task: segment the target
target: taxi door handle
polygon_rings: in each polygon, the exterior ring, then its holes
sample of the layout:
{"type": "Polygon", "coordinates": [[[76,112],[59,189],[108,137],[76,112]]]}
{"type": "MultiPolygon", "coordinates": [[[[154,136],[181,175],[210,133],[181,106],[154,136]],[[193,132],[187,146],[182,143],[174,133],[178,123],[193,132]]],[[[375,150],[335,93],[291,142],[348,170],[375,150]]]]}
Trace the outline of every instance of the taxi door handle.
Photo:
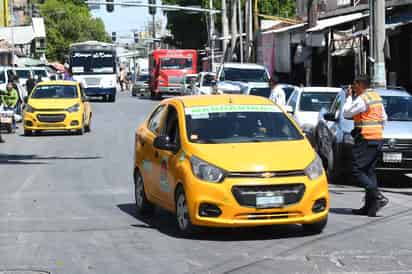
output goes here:
{"type": "Polygon", "coordinates": [[[159,158],[159,152],[157,151],[156,150],[154,154],[155,158],[159,158]]]}

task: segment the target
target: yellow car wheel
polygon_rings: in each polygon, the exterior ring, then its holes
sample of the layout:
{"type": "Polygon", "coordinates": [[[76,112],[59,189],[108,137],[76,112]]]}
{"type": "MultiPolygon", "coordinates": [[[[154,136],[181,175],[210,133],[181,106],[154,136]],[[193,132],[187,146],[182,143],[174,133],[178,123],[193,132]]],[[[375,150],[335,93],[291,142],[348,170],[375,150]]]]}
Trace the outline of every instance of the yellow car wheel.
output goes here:
{"type": "Polygon", "coordinates": [[[142,177],[139,171],[136,170],[134,175],[135,195],[135,200],[136,210],[139,215],[145,215],[152,214],[154,210],[154,205],[149,202],[146,196],[145,191],[144,182],[142,177]]]}
{"type": "Polygon", "coordinates": [[[188,208],[186,196],[182,187],[179,187],[176,192],[176,219],[179,230],[185,235],[189,235],[193,233],[195,228],[192,224],[190,219],[189,208],[188,208]]]}

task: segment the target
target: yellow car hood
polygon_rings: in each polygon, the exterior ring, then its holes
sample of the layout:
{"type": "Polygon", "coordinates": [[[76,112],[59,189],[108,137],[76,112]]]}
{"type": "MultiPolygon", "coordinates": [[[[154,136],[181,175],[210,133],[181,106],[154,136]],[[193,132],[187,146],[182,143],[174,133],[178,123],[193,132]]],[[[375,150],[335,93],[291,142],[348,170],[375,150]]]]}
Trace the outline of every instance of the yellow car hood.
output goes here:
{"type": "Polygon", "coordinates": [[[77,103],[79,103],[79,99],[30,99],[28,103],[34,108],[37,110],[46,109],[57,109],[55,110],[61,109],[65,109],[70,107],[77,103]]]}
{"type": "Polygon", "coordinates": [[[220,144],[190,144],[190,154],[210,163],[227,171],[246,172],[271,171],[304,170],[315,158],[315,153],[307,140],[300,140],[296,141],[286,141],[259,143],[220,144]]]}

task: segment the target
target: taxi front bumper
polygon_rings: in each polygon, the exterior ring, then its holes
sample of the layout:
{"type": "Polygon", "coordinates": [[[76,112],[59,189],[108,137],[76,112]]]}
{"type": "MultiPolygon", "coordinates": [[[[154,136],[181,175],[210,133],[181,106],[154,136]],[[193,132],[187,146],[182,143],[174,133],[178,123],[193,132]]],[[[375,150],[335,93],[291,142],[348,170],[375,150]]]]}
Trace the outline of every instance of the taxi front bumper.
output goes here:
{"type": "Polygon", "coordinates": [[[325,174],[319,178],[312,181],[305,176],[297,177],[270,179],[227,179],[223,182],[218,184],[204,182],[192,177],[192,181],[189,186],[185,187],[191,220],[194,225],[216,227],[235,227],[258,226],[282,224],[309,224],[324,220],[327,217],[329,209],[329,197],[327,180],[325,174]],[[253,193],[266,193],[264,192],[280,193],[284,198],[284,204],[267,208],[258,208],[255,203],[253,193]],[[242,194],[239,189],[245,190],[242,199],[242,194]]]}
{"type": "Polygon", "coordinates": [[[70,113],[66,111],[61,111],[57,112],[38,112],[32,113],[24,112],[24,129],[27,130],[80,130],[83,126],[83,115],[80,111],[76,112],[70,113]]]}

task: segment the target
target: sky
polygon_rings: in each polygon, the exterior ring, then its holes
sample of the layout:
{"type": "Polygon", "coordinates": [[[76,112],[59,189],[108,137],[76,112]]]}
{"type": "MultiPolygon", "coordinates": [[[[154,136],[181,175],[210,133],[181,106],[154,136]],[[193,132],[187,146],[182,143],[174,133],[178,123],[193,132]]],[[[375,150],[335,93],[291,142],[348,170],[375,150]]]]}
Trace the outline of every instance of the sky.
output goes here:
{"type": "MultiPolygon", "coordinates": [[[[149,15],[147,7],[127,7],[115,6],[113,13],[108,13],[105,6],[100,6],[100,9],[96,10],[92,10],[93,16],[102,18],[105,24],[106,30],[109,34],[116,32],[118,36],[130,36],[130,39],[133,39],[133,31],[137,30],[138,31],[144,30],[146,25],[150,22],[152,17],[149,15]]],[[[161,16],[162,13],[158,9],[157,13],[157,17],[161,16]]]]}

